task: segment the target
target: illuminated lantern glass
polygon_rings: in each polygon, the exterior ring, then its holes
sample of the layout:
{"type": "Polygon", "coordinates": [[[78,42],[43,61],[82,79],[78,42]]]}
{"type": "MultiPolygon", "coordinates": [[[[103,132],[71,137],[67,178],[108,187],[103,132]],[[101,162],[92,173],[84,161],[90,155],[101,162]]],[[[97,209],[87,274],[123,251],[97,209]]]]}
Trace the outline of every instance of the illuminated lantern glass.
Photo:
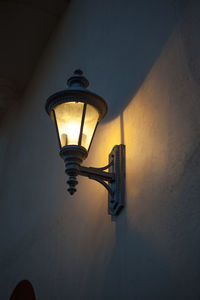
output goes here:
{"type": "Polygon", "coordinates": [[[89,151],[95,131],[98,125],[99,121],[103,118],[107,111],[107,105],[103,99],[97,95],[89,91],[87,87],[89,84],[88,80],[82,76],[82,71],[78,70],[74,72],[74,75],[68,81],[69,88],[63,91],[61,91],[51,96],[47,99],[46,108],[47,111],[51,116],[55,123],[57,131],[59,141],[60,149],[67,146],[80,146],[89,151]]]}
{"type": "Polygon", "coordinates": [[[69,145],[78,145],[82,146],[87,150],[88,150],[99,118],[99,114],[96,108],[89,104],[85,104],[80,102],[70,102],[64,103],[59,105],[54,109],[55,117],[57,124],[60,142],[61,147],[69,145]]]}

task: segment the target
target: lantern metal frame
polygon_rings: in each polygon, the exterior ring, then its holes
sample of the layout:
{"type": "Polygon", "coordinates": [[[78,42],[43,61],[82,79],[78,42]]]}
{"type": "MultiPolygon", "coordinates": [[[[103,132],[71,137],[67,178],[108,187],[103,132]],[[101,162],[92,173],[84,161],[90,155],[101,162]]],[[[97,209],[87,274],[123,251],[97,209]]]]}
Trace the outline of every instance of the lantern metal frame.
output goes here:
{"type": "Polygon", "coordinates": [[[92,92],[87,89],[89,82],[82,74],[83,74],[81,70],[76,70],[71,78],[67,82],[69,88],[56,93],[48,98],[45,107],[48,114],[53,116],[56,127],[60,150],[60,155],[63,159],[65,163],[65,172],[69,177],[67,182],[69,186],[68,191],[72,196],[76,190],[75,186],[79,183],[76,178],[79,175],[87,177],[96,181],[103,185],[108,190],[108,213],[112,215],[118,215],[124,205],[125,189],[125,145],[116,145],[114,147],[109,155],[109,161],[107,165],[101,168],[98,168],[81,166],[83,160],[87,158],[93,139],[96,130],[99,123],[103,118],[107,112],[107,105],[103,98],[92,92]],[[61,145],[56,117],[54,109],[56,106],[68,102],[79,102],[84,103],[78,141],[78,145],[68,145],[61,147],[61,145]],[[81,146],[81,142],[83,131],[84,122],[87,104],[89,104],[97,109],[99,113],[99,118],[93,133],[88,150],[81,146]],[[108,173],[104,171],[108,169],[108,173]]]}

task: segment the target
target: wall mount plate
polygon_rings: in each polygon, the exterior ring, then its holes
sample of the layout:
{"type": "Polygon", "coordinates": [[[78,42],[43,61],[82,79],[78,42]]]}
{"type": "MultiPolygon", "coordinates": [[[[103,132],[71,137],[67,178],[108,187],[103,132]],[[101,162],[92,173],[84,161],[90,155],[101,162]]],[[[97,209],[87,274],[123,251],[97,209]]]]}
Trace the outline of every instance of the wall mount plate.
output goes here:
{"type": "Polygon", "coordinates": [[[112,196],[109,192],[108,195],[108,214],[114,216],[119,214],[121,210],[125,205],[125,145],[121,144],[114,146],[114,147],[109,155],[109,164],[112,164],[109,168],[109,173],[114,173],[115,175],[115,181],[111,182],[109,182],[109,186],[112,190],[113,191],[113,195],[112,196]]]}

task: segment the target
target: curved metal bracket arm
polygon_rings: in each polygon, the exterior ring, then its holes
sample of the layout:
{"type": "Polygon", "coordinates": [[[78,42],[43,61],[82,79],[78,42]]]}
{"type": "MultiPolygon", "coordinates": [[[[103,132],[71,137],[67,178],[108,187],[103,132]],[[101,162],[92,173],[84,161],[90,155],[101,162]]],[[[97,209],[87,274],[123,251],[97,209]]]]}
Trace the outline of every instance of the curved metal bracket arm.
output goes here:
{"type": "Polygon", "coordinates": [[[114,192],[110,186],[104,181],[100,179],[91,177],[89,177],[89,178],[94,180],[98,182],[104,186],[108,191],[111,197],[115,196],[114,195],[114,192]]]}
{"type": "Polygon", "coordinates": [[[103,185],[107,189],[109,193],[108,202],[108,213],[112,215],[117,215],[120,211],[124,205],[125,185],[125,145],[116,145],[112,150],[109,156],[109,164],[101,168],[97,168],[80,166],[79,175],[87,177],[96,181],[103,185]],[[108,169],[108,172],[105,172],[106,169],[108,169]]]}
{"type": "Polygon", "coordinates": [[[92,168],[98,170],[102,170],[102,171],[107,169],[111,167],[113,164],[113,158],[110,163],[103,167],[99,168],[92,168]]]}
{"type": "Polygon", "coordinates": [[[79,175],[85,176],[98,182],[104,186],[108,191],[111,196],[115,195],[112,189],[105,181],[112,182],[116,181],[115,180],[115,174],[107,172],[101,171],[108,169],[113,163],[113,161],[110,163],[106,166],[101,168],[97,168],[80,166],[80,171],[79,175]]]}
{"type": "Polygon", "coordinates": [[[105,169],[105,168],[109,168],[113,163],[112,161],[108,166],[102,168],[98,168],[88,167],[80,166],[80,171],[79,175],[85,176],[95,180],[98,179],[102,179],[100,180],[111,182],[115,181],[115,175],[116,174],[112,173],[101,171],[105,169]]]}

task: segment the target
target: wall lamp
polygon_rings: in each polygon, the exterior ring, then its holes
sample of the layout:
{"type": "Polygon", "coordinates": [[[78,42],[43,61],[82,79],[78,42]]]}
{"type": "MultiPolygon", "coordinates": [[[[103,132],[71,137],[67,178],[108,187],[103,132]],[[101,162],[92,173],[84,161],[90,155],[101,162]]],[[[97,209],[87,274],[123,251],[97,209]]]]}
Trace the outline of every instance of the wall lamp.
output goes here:
{"type": "Polygon", "coordinates": [[[71,78],[69,78],[67,82],[68,88],[52,95],[47,99],[46,106],[46,110],[55,124],[57,133],[60,151],[60,155],[63,159],[65,163],[65,171],[69,178],[67,182],[69,186],[68,191],[72,196],[76,191],[76,186],[78,182],[76,177],[79,175],[84,176],[97,181],[103,185],[108,191],[108,213],[112,215],[117,215],[124,205],[125,183],[125,145],[115,145],[110,154],[108,163],[105,167],[99,168],[81,166],[81,163],[87,158],[95,132],[100,121],[103,119],[107,112],[107,104],[101,97],[87,89],[89,82],[83,75],[82,70],[76,70],[71,78]],[[108,173],[104,171],[108,169],[108,173]]]}

